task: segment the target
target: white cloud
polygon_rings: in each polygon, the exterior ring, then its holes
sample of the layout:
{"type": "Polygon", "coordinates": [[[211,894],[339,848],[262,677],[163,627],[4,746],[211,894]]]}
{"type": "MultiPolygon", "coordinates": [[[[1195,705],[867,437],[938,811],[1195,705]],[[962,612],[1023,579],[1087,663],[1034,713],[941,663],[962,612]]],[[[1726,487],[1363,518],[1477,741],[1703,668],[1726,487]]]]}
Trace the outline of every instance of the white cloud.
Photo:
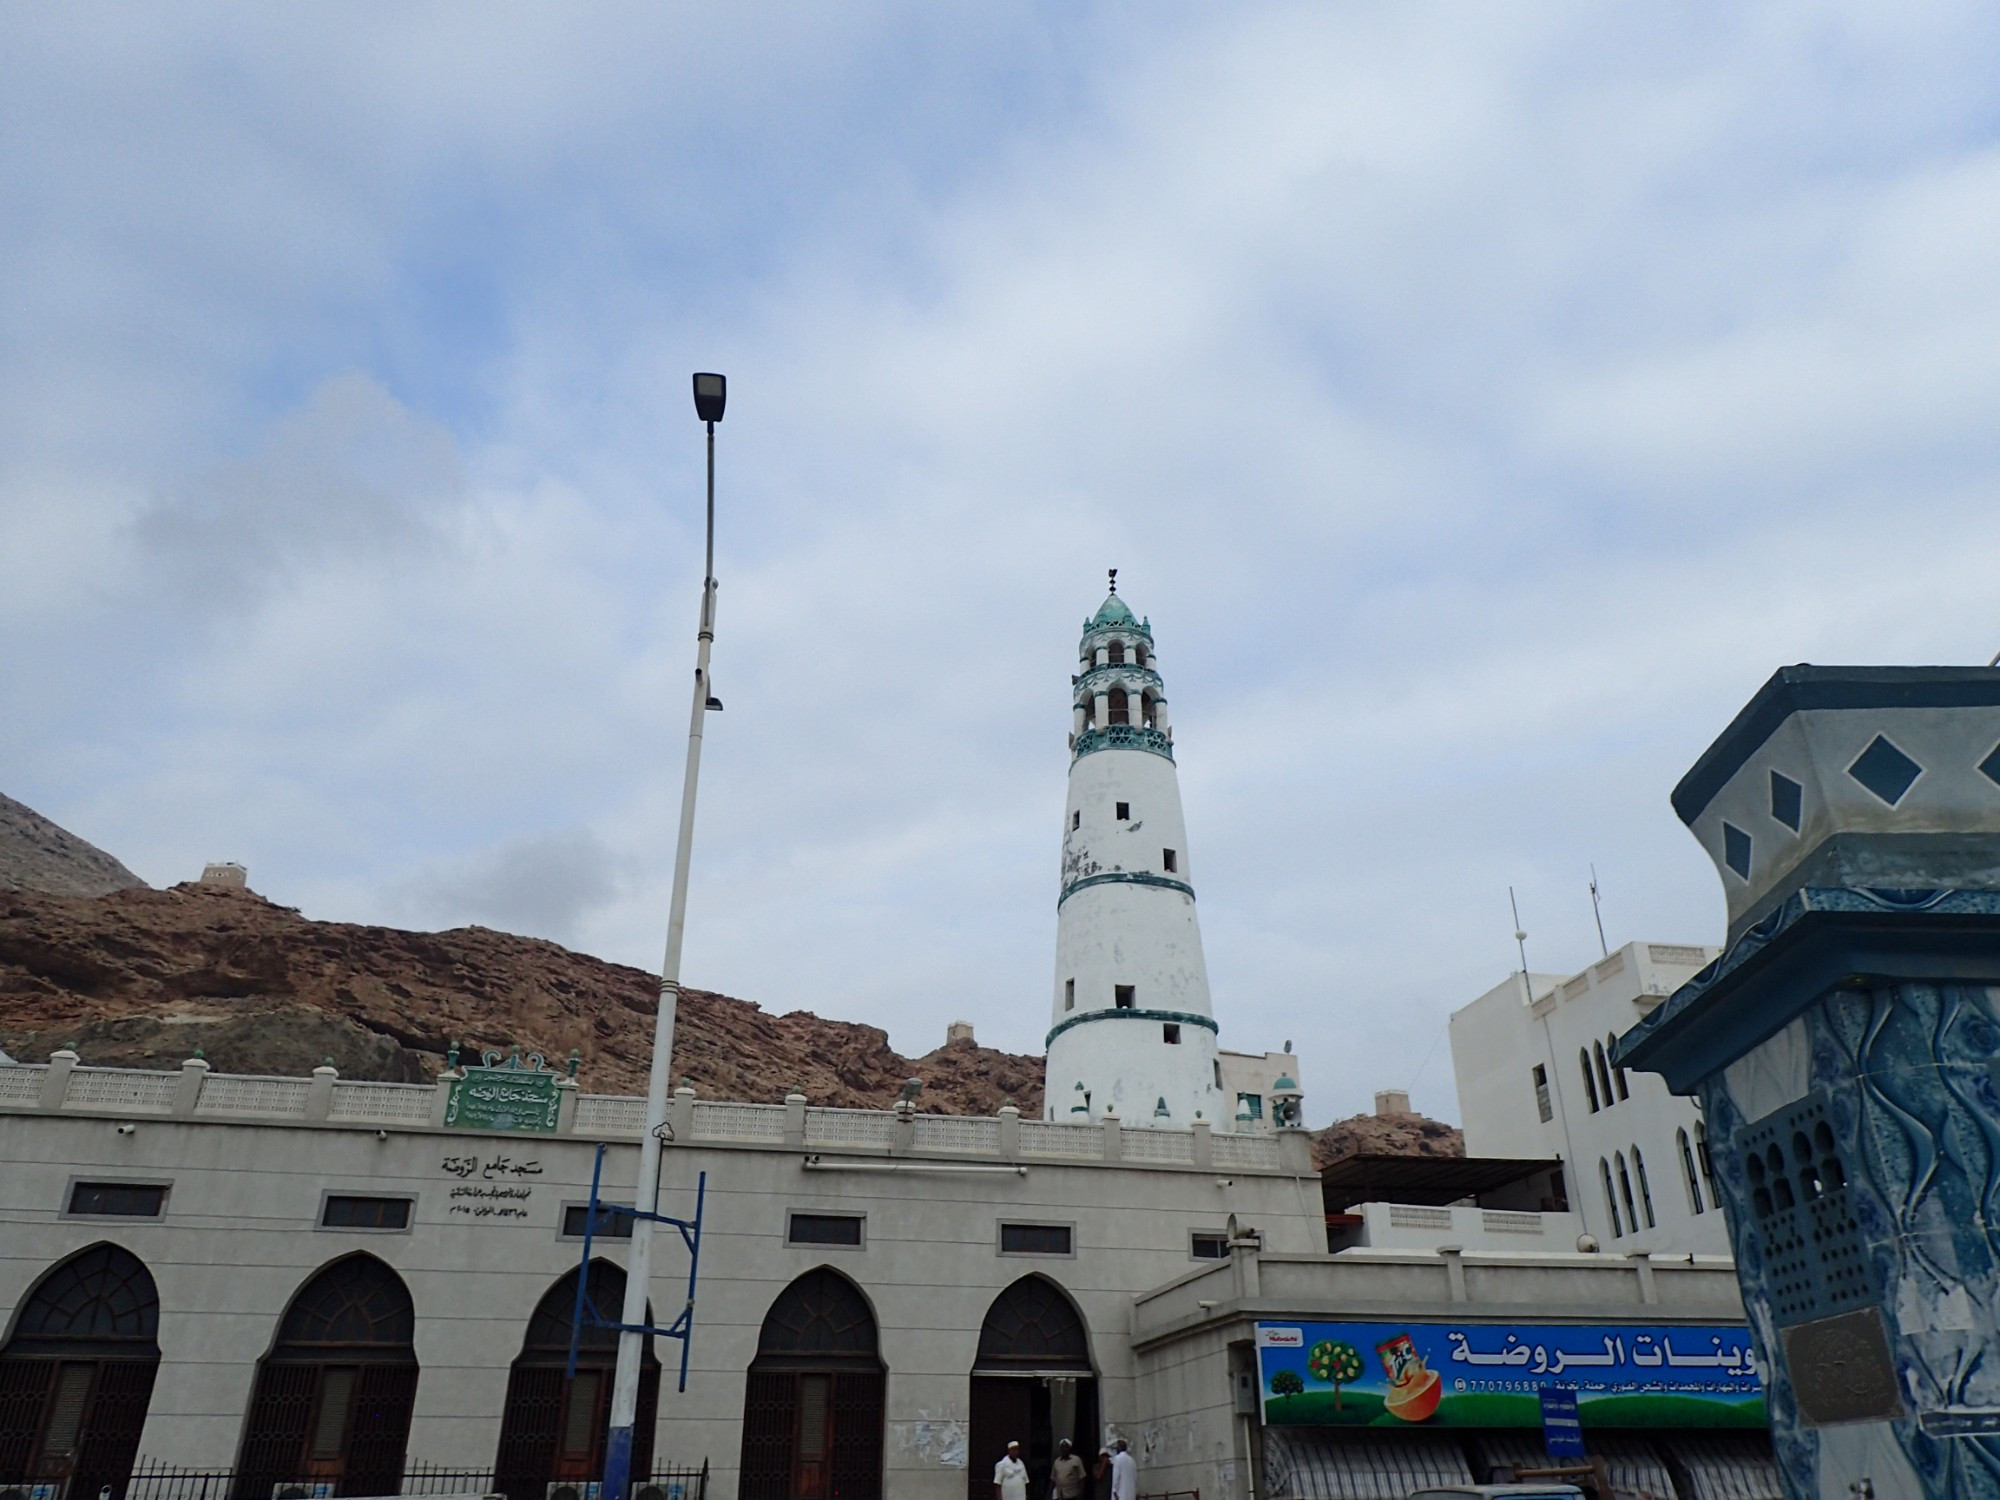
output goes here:
{"type": "MultiPolygon", "coordinates": [[[[20,194],[0,233],[0,403],[0,651],[17,711],[0,721],[0,781],[161,881],[237,856],[260,888],[324,917],[517,925],[641,965],[658,961],[684,745],[699,559],[700,437],[685,390],[691,368],[728,370],[732,408],[719,434],[722,600],[686,962],[689,982],[883,1025],[919,1051],[962,1015],[989,1041],[1033,1049],[1047,1021],[1069,652],[1109,564],[1158,630],[1175,716],[1213,982],[1229,1045],[1297,1043],[1317,1119],[1415,1074],[1443,1017],[1512,966],[1506,886],[1518,887],[1537,969],[1578,967],[1597,952],[1584,881],[1598,864],[1612,937],[1714,940],[1722,906],[1707,865],[1665,807],[1669,786],[1773,666],[1792,660],[1986,659],[2000,639],[1984,586],[2000,292],[1981,252],[2000,201],[1991,134],[1993,24],[1975,9],[1636,12],[1552,4],[1497,13],[1415,5],[986,15],[888,6],[728,13],[192,10],[168,19],[15,10],[0,23],[0,165],[20,194]]],[[[1417,1084],[1420,1106],[1454,1113],[1442,1051],[1417,1084]]]]}

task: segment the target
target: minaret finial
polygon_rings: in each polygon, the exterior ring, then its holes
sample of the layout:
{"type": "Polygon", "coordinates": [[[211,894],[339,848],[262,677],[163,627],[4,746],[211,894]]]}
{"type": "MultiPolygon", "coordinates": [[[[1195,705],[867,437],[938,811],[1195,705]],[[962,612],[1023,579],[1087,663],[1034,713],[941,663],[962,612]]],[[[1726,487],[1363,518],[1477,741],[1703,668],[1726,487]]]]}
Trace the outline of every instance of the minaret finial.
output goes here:
{"type": "Polygon", "coordinates": [[[1112,568],[1108,570],[1109,574],[1109,591],[1115,595],[1116,591],[1116,582],[1118,569],[1112,568]]]}

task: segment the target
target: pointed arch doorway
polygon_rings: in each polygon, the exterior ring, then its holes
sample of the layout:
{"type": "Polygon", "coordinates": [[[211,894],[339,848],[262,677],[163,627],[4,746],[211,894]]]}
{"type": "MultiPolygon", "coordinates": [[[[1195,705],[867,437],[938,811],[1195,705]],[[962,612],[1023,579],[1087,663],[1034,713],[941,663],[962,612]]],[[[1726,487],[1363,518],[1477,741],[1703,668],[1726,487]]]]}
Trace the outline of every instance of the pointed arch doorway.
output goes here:
{"type": "Polygon", "coordinates": [[[390,1496],[400,1491],[418,1372],[414,1346],[414,1308],[407,1288],[395,1271],[371,1254],[355,1253],[334,1261],[309,1279],[294,1296],[283,1317],[272,1350],[259,1364],[238,1461],[235,1500],[269,1500],[277,1486],[298,1486],[308,1496],[316,1484],[332,1484],[334,1495],[390,1496]]]}
{"type": "Polygon", "coordinates": [[[876,1319],[858,1286],[830,1268],[822,1266],[799,1277],[780,1294],[766,1315],[746,1383],[739,1490],[740,1500],[879,1500],[883,1493],[883,1445],[886,1375],[879,1353],[876,1319]]]}
{"type": "MultiPolygon", "coordinates": [[[[587,1322],[580,1333],[575,1377],[566,1376],[579,1271],[572,1270],[551,1286],[530,1317],[521,1352],[511,1369],[496,1459],[494,1488],[514,1500],[544,1500],[552,1483],[573,1487],[579,1496],[602,1477],[609,1402],[619,1338],[616,1330],[587,1322]]],[[[631,1467],[635,1484],[651,1473],[660,1375],[660,1362],[648,1338],[643,1348],[631,1467]]],[[[586,1289],[594,1307],[615,1317],[623,1303],[626,1279],[621,1267],[593,1258],[586,1289]]]]}
{"type": "Polygon", "coordinates": [[[1031,1274],[1013,1283],[994,1300],[983,1323],[970,1384],[970,1416],[967,1464],[968,1500],[991,1500],[993,1470],[1011,1438],[1022,1442],[1033,1496],[1048,1494],[1049,1472],[1059,1439],[1068,1437],[1088,1465],[1094,1461],[1098,1428],[1098,1396],[1086,1325],[1067,1293],[1046,1277],[1031,1274]]]}
{"type": "Polygon", "coordinates": [[[0,1352],[0,1479],[64,1483],[66,1493],[94,1497],[106,1489],[117,1500],[125,1494],[161,1356],[157,1341],[159,1306],[156,1286],[142,1262],[121,1247],[104,1242],[77,1253],[47,1272],[25,1299],[11,1336],[0,1352]]]}

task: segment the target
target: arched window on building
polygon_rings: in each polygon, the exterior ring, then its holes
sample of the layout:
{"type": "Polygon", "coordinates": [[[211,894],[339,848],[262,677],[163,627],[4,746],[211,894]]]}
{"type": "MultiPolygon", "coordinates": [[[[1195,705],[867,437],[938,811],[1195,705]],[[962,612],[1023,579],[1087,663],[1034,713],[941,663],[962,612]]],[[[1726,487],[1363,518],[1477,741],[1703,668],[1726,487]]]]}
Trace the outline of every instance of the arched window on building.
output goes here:
{"type": "Polygon", "coordinates": [[[881,1500],[882,1486],[885,1380],[874,1315],[856,1285],[832,1269],[822,1266],[799,1277],[778,1295],[764,1321],[746,1384],[739,1495],[746,1500],[881,1500]]]}
{"type": "Polygon", "coordinates": [[[1030,1474],[1045,1474],[1054,1458],[1056,1442],[1066,1436],[1087,1458],[1098,1434],[1098,1401],[1087,1328],[1074,1303],[1060,1286],[1043,1275],[1020,1277],[997,1296],[983,1321],[971,1381],[971,1416],[967,1460],[968,1500],[991,1500],[991,1475],[1009,1439],[1020,1439],[1030,1474]]]}
{"type": "Polygon", "coordinates": [[[1647,1175],[1640,1149],[1635,1143],[1631,1148],[1633,1165],[1637,1180],[1641,1204],[1647,1228],[1656,1228],[1657,1224],[1647,1175]]]}
{"type": "Polygon", "coordinates": [[[1691,1212],[1697,1216],[1706,1211],[1698,1176],[1698,1170],[1687,1131],[1683,1128],[1676,1131],[1676,1144],[1691,1212]]]}
{"type": "Polygon", "coordinates": [[[159,1310],[156,1286],[143,1264],[123,1248],[105,1242],[80,1251],[47,1272],[23,1301],[12,1336],[0,1353],[0,1481],[63,1484],[65,1493],[92,1499],[105,1490],[119,1500],[128,1482],[161,1357],[156,1339],[159,1310]]]}
{"type": "Polygon", "coordinates": [[[1613,1238],[1622,1237],[1623,1228],[1608,1162],[1600,1157],[1600,1175],[1603,1193],[1613,1238]]]}
{"type": "Polygon", "coordinates": [[[1608,1109],[1615,1103],[1610,1073],[1603,1045],[1594,1043],[1592,1048],[1600,1096],[1604,1107],[1608,1109]]]}
{"type": "MultiPolygon", "coordinates": [[[[574,1484],[580,1496],[588,1483],[601,1481],[618,1332],[586,1320],[581,1328],[575,1377],[566,1378],[579,1272],[572,1269],[549,1289],[530,1316],[521,1353],[511,1367],[495,1465],[494,1488],[514,1500],[543,1500],[551,1483],[574,1484]]],[[[643,1351],[631,1466],[635,1484],[651,1470],[660,1372],[660,1363],[648,1339],[643,1351]]],[[[621,1315],[627,1280],[622,1269],[606,1261],[591,1260],[586,1290],[600,1317],[615,1320],[621,1315]]]]}
{"type": "Polygon", "coordinates": [[[1592,1113],[1598,1112],[1600,1107],[1595,1080],[1590,1059],[1587,1050],[1579,1048],[1579,1062],[1586,1088],[1586,1092],[1589,1108],[1592,1113]]]}
{"type": "Polygon", "coordinates": [[[1614,1152],[1614,1158],[1617,1180],[1626,1221],[1635,1233],[1640,1225],[1635,1207],[1633,1192],[1625,1158],[1622,1152],[1614,1152]]]}
{"type": "Polygon", "coordinates": [[[269,1500],[276,1485],[332,1483],[336,1495],[391,1495],[400,1491],[418,1369],[413,1343],[414,1311],[407,1288],[394,1271],[370,1254],[356,1253],[329,1264],[304,1284],[284,1314],[272,1350],[259,1364],[238,1464],[235,1500],[269,1500]]]}
{"type": "Polygon", "coordinates": [[[1709,1202],[1719,1208],[1722,1204],[1721,1196],[1717,1188],[1712,1159],[1706,1138],[1705,1122],[1698,1120],[1695,1129],[1695,1148],[1702,1181],[1706,1188],[1709,1202]]]}
{"type": "MultiPolygon", "coordinates": [[[[1622,1102],[1630,1098],[1626,1069],[1621,1066],[1613,1066],[1612,1073],[1616,1088],[1618,1100],[1622,1102]]],[[[1606,1058],[1615,1053],[1616,1041],[1615,1035],[1607,1035],[1604,1046],[1606,1058]]]]}
{"type": "Polygon", "coordinates": [[[1107,695],[1108,703],[1108,722],[1112,725],[1124,725],[1132,722],[1127,693],[1121,688],[1112,688],[1107,695]]]}

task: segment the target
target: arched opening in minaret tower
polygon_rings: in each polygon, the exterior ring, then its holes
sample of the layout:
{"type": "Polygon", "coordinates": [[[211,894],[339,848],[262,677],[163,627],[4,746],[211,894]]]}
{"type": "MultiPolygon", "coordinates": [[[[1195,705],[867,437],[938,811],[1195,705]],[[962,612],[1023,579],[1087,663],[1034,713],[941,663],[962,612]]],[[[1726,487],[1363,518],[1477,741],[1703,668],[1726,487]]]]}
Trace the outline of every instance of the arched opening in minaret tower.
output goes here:
{"type": "Polygon", "coordinates": [[[1126,725],[1131,723],[1127,692],[1120,688],[1112,688],[1108,694],[1108,723],[1115,725],[1126,725]]]}

